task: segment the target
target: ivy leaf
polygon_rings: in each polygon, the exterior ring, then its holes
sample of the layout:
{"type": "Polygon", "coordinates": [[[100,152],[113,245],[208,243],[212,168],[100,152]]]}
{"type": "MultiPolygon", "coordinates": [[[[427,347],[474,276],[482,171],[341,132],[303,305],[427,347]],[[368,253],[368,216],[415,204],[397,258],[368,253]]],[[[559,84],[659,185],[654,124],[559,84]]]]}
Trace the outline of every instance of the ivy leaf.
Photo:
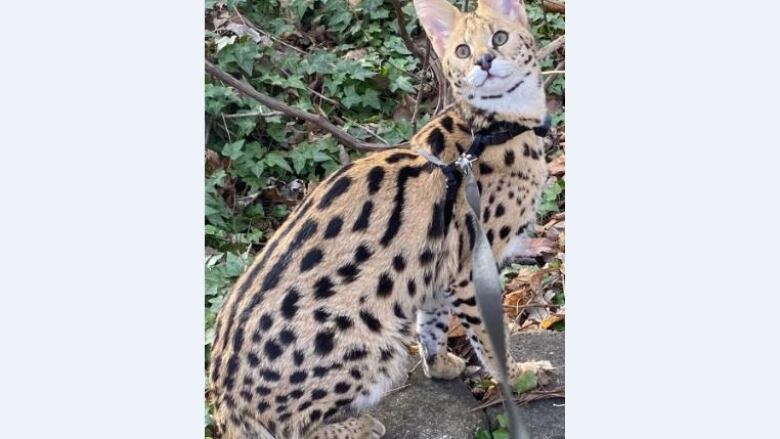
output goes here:
{"type": "Polygon", "coordinates": [[[351,108],[360,103],[361,103],[361,98],[355,90],[355,87],[350,85],[344,89],[344,93],[345,97],[341,102],[346,108],[351,108]]]}
{"type": "Polygon", "coordinates": [[[265,163],[271,166],[275,166],[283,169],[291,173],[293,172],[292,168],[291,168],[282,155],[277,152],[269,152],[264,159],[265,163]]]}
{"type": "Polygon", "coordinates": [[[245,140],[241,139],[231,143],[226,144],[223,149],[222,152],[223,155],[230,158],[232,160],[236,160],[243,155],[242,147],[243,147],[245,140]]]}
{"type": "Polygon", "coordinates": [[[538,383],[537,377],[535,373],[531,371],[527,370],[518,377],[515,382],[515,389],[518,394],[521,394],[537,387],[538,383]]]}
{"type": "Polygon", "coordinates": [[[379,92],[374,89],[367,89],[363,96],[363,104],[377,110],[381,110],[381,104],[379,100],[379,92]]]}

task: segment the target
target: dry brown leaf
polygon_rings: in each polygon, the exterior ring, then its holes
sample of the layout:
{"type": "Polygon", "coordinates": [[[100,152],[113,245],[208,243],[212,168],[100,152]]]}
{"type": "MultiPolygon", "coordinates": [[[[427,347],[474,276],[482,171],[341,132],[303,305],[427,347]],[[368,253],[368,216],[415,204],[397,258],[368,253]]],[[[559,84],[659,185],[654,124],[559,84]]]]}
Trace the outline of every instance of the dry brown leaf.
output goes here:
{"type": "Polygon", "coordinates": [[[553,314],[544,319],[540,322],[540,325],[542,329],[549,329],[552,325],[556,323],[564,320],[564,315],[560,314],[553,314]]]}
{"type": "Polygon", "coordinates": [[[565,154],[561,154],[550,162],[548,165],[548,169],[551,175],[556,176],[556,177],[561,176],[565,174],[565,154]]]}

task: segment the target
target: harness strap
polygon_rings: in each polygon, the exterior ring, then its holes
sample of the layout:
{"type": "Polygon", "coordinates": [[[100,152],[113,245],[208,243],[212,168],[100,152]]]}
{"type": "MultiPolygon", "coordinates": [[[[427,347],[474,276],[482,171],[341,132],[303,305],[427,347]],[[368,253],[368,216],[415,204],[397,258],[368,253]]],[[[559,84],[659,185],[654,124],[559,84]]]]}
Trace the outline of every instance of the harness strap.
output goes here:
{"type": "MultiPolygon", "coordinates": [[[[515,439],[530,439],[530,435],[520,416],[517,406],[514,402],[512,391],[508,383],[508,372],[506,368],[506,352],[502,300],[502,292],[497,265],[489,242],[479,220],[475,222],[476,240],[472,255],[472,280],[474,284],[476,301],[491,344],[493,346],[500,390],[504,400],[504,406],[508,415],[511,437],[515,439]]],[[[432,163],[442,168],[446,176],[455,169],[465,176],[464,195],[476,219],[480,218],[480,195],[476,180],[470,166],[476,159],[467,153],[460,156],[456,161],[449,165],[427,151],[420,149],[416,151],[432,163]]]]}
{"type": "MultiPolygon", "coordinates": [[[[530,439],[530,434],[521,417],[508,382],[508,372],[506,368],[507,351],[500,279],[497,264],[489,242],[479,220],[475,222],[476,240],[472,255],[472,282],[474,283],[477,305],[490,342],[493,346],[500,390],[504,401],[504,406],[508,416],[511,439],[530,439]]],[[[498,122],[476,133],[470,148],[451,164],[447,164],[426,150],[418,149],[418,153],[432,163],[440,167],[447,177],[448,194],[452,179],[452,171],[458,170],[465,177],[464,196],[476,218],[480,219],[480,195],[478,185],[472,171],[472,164],[482,153],[486,146],[504,143],[516,136],[530,130],[539,136],[547,136],[551,119],[547,117],[542,126],[531,128],[513,122],[498,122]]]]}

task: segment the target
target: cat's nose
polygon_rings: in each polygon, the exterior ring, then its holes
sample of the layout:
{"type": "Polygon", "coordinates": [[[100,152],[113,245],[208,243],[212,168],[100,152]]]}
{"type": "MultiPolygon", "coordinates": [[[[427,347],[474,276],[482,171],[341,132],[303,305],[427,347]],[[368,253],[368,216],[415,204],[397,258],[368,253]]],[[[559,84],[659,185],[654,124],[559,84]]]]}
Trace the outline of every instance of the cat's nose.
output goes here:
{"type": "Polygon", "coordinates": [[[489,53],[483,55],[477,59],[475,64],[481,67],[481,69],[485,71],[489,71],[493,60],[495,59],[495,55],[489,53]]]}

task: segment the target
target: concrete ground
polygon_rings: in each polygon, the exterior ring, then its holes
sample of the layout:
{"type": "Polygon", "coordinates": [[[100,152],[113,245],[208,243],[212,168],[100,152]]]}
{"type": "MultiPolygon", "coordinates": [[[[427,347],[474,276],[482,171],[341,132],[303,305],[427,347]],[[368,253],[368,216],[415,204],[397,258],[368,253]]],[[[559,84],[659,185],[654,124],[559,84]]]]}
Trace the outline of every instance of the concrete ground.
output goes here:
{"type": "MultiPolygon", "coordinates": [[[[471,411],[478,403],[461,379],[445,381],[427,379],[419,366],[408,381],[409,386],[388,395],[372,413],[386,426],[387,432],[385,439],[472,439],[478,428],[487,429],[491,423],[495,426],[495,414],[504,412],[500,405],[483,410],[471,411]]],[[[558,384],[563,384],[564,374],[564,336],[562,332],[546,331],[541,333],[526,333],[513,335],[511,348],[516,358],[522,361],[539,360],[549,360],[560,372],[556,378],[558,384]]],[[[525,417],[532,439],[561,439],[565,438],[563,399],[550,399],[531,402],[520,407],[521,414],[525,417]]]]}

